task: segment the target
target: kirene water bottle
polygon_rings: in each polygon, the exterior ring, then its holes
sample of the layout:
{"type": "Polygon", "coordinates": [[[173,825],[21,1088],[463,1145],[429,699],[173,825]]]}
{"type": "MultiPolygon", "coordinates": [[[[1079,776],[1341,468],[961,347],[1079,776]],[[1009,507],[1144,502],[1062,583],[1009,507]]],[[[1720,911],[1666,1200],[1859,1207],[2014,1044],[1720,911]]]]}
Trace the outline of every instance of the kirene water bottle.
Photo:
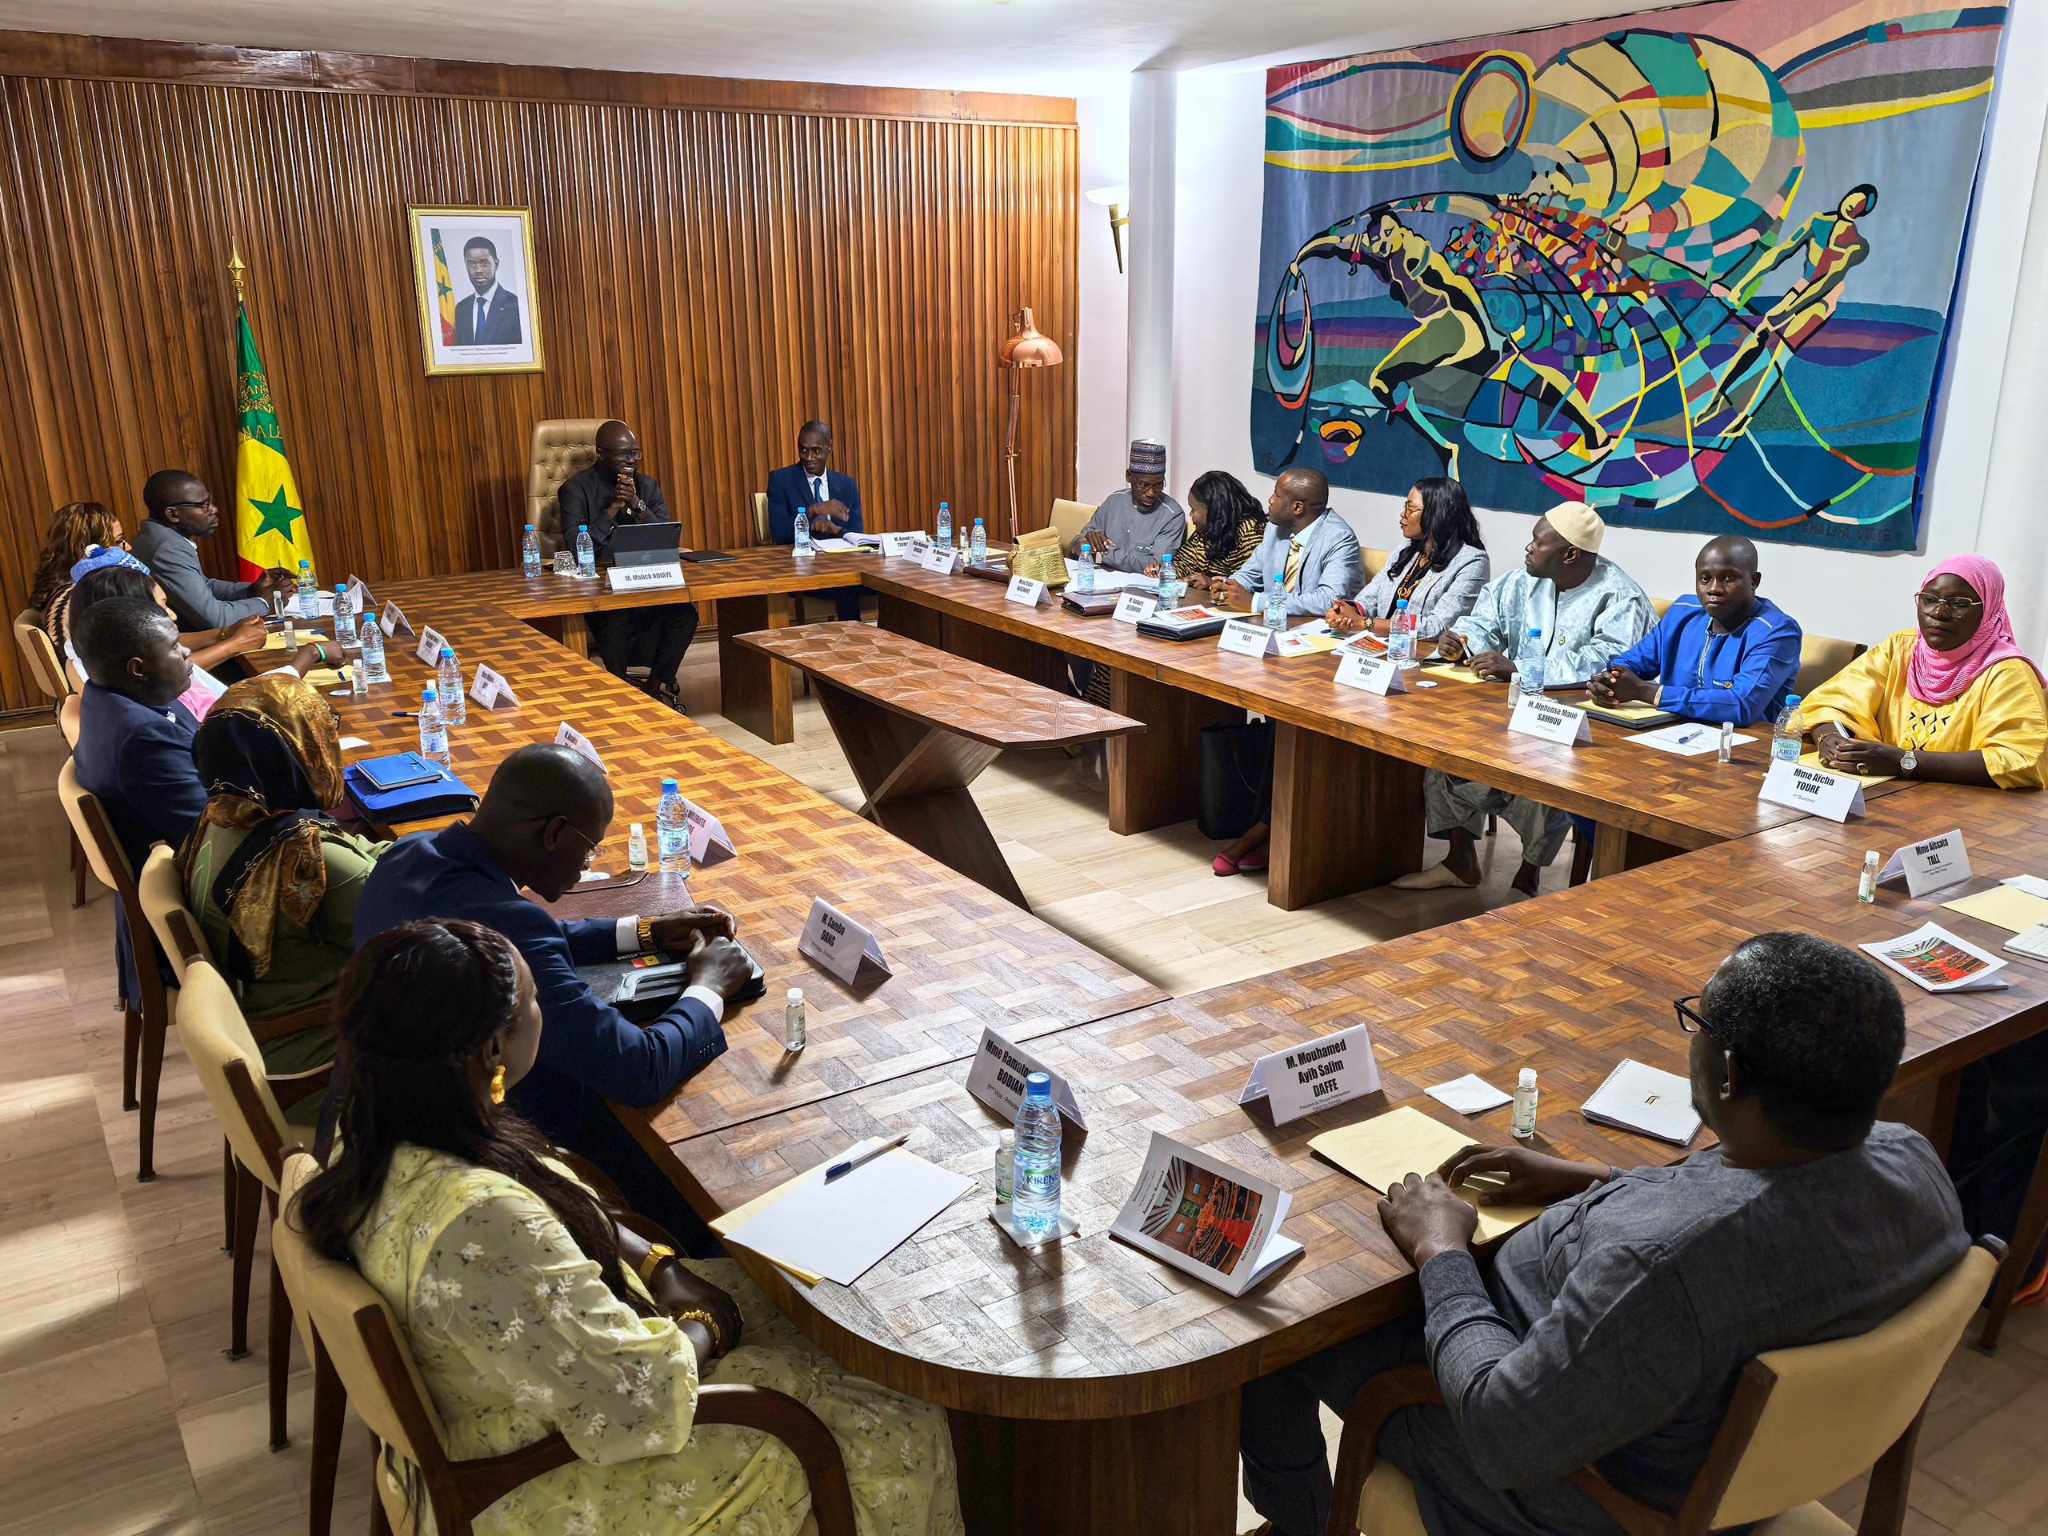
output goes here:
{"type": "Polygon", "coordinates": [[[988,556],[988,546],[987,537],[982,517],[977,516],[973,523],[970,545],[971,562],[978,565],[986,563],[988,556]]]}
{"type": "Polygon", "coordinates": [[[368,689],[368,682],[364,661],[359,653],[355,660],[344,664],[352,697],[366,696],[368,689]]]}
{"type": "Polygon", "coordinates": [[[366,607],[361,628],[361,654],[359,666],[369,684],[389,683],[391,679],[385,659],[384,637],[374,607],[366,607]]]}
{"type": "Polygon", "coordinates": [[[1407,599],[1398,599],[1389,627],[1387,655],[1398,667],[1405,669],[1415,667],[1416,621],[1407,599]]]}
{"type": "Polygon", "coordinates": [[[423,689],[419,719],[420,755],[428,761],[446,768],[452,766],[448,732],[438,699],[436,688],[430,684],[423,689]]]}
{"type": "Polygon", "coordinates": [[[1803,696],[1790,693],[1773,725],[1771,752],[1774,760],[1796,762],[1802,755],[1802,725],[1799,714],[1803,696]]]}
{"type": "Polygon", "coordinates": [[[1545,685],[1545,659],[1542,632],[1539,626],[1530,625],[1516,659],[1516,672],[1522,698],[1540,695],[1545,685]]]}
{"type": "Polygon", "coordinates": [[[938,509],[935,531],[935,544],[949,549],[953,543],[953,521],[949,501],[940,501],[938,509]]]}
{"type": "Polygon", "coordinates": [[[318,589],[315,583],[310,560],[302,559],[299,563],[299,573],[296,585],[296,596],[299,616],[310,623],[319,617],[318,589]]]}
{"type": "Polygon", "coordinates": [[[1287,626],[1287,596],[1285,584],[1284,558],[1276,561],[1273,569],[1269,572],[1264,598],[1264,616],[1267,627],[1283,631],[1287,626]]]}
{"type": "Polygon", "coordinates": [[[345,649],[355,649],[358,643],[357,627],[352,600],[345,585],[338,584],[335,589],[334,608],[335,638],[339,646],[345,649]]]}
{"type": "Polygon", "coordinates": [[[1082,593],[1093,593],[1096,585],[1096,568],[1091,544],[1084,539],[1079,547],[1074,580],[1075,591],[1082,593]]]}
{"type": "Polygon", "coordinates": [[[528,580],[538,578],[542,572],[541,548],[536,526],[528,523],[524,530],[522,545],[522,562],[524,575],[528,580]]]}
{"type": "Polygon", "coordinates": [[[596,575],[596,563],[594,546],[587,524],[580,524],[576,543],[577,569],[580,577],[591,578],[596,575]]]}
{"type": "Polygon", "coordinates": [[[1061,1223],[1061,1116],[1052,1098],[1050,1076],[1036,1071],[1026,1078],[1026,1091],[1015,1122],[1015,1147],[1013,1161],[1012,1222],[1018,1234],[1034,1245],[1058,1235],[1061,1223]]]}
{"type": "Polygon", "coordinates": [[[813,535],[808,512],[800,508],[795,515],[793,526],[793,558],[809,558],[814,554],[813,545],[813,535]]]}
{"type": "Polygon", "coordinates": [[[466,725],[466,693],[459,662],[453,649],[444,645],[441,649],[437,668],[439,689],[445,721],[450,726],[466,725]]]}
{"type": "Polygon", "coordinates": [[[687,876],[690,872],[690,834],[685,818],[684,802],[676,778],[664,778],[657,813],[657,846],[660,872],[687,876]]]}
{"type": "Polygon", "coordinates": [[[1161,559],[1157,581],[1158,600],[1161,611],[1178,607],[1183,588],[1178,578],[1172,554],[1168,554],[1161,559]]]}

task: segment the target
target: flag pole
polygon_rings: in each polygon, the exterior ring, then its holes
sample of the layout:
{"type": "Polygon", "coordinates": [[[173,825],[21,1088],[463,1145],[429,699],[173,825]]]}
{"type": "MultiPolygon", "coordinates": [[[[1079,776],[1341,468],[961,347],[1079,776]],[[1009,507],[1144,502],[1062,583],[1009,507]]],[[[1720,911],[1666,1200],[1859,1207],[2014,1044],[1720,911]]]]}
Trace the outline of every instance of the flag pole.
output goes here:
{"type": "Polygon", "coordinates": [[[234,286],[238,308],[246,302],[244,289],[246,266],[240,257],[238,245],[231,245],[231,258],[228,267],[234,286]]]}

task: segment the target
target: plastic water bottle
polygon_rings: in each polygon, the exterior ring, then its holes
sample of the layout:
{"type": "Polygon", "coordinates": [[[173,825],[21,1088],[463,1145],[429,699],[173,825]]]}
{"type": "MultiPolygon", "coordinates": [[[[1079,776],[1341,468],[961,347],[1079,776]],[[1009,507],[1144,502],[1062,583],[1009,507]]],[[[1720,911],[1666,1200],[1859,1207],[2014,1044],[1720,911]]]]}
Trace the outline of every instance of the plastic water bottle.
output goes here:
{"type": "Polygon", "coordinates": [[[814,554],[813,545],[813,536],[808,513],[799,508],[793,523],[793,558],[809,558],[814,554]]]}
{"type": "Polygon", "coordinates": [[[953,544],[953,521],[949,501],[940,501],[937,514],[934,542],[941,547],[950,548],[953,544]]]}
{"type": "Polygon", "coordinates": [[[1010,1205],[1013,1192],[1015,1140],[1013,1131],[1005,1130],[1000,1134],[993,1173],[994,1193],[994,1204],[999,1207],[1010,1205]]]}
{"type": "Polygon", "coordinates": [[[1803,696],[1787,695],[1783,708],[1773,724],[1772,745],[1773,760],[1796,762],[1802,754],[1802,729],[1799,712],[1803,696]]]}
{"type": "Polygon", "coordinates": [[[1717,762],[1721,764],[1730,763],[1732,756],[1734,729],[1732,722],[1723,720],[1720,727],[1717,749],[1717,762]]]}
{"type": "Polygon", "coordinates": [[[662,785],[662,792],[657,812],[657,844],[660,872],[687,876],[690,872],[690,834],[685,818],[684,801],[675,778],[665,778],[662,785]]]}
{"type": "Polygon", "coordinates": [[[522,545],[522,562],[524,575],[529,580],[538,578],[542,572],[541,548],[536,526],[528,523],[524,530],[522,545]]]}
{"type": "Polygon", "coordinates": [[[1516,659],[1516,671],[1520,684],[1520,692],[1523,697],[1540,695],[1545,685],[1545,660],[1542,631],[1539,626],[1531,625],[1528,629],[1516,659]]]}
{"type": "Polygon", "coordinates": [[[1168,610],[1179,606],[1183,588],[1178,578],[1173,557],[1169,554],[1161,559],[1157,581],[1159,606],[1161,610],[1168,610]]]}
{"type": "Polygon", "coordinates": [[[1407,599],[1398,599],[1389,627],[1387,655],[1402,670],[1416,667],[1415,653],[1417,622],[1407,599]]]}
{"type": "Polygon", "coordinates": [[[974,519],[970,543],[971,562],[978,565],[986,562],[988,555],[987,537],[982,518],[978,516],[974,519]]]}
{"type": "Polygon", "coordinates": [[[1519,1073],[1512,1109],[1512,1134],[1519,1140],[1530,1140],[1535,1135],[1539,1096],[1536,1071],[1532,1068],[1522,1068],[1519,1073]]]}
{"type": "Polygon", "coordinates": [[[594,544],[589,532],[588,524],[580,524],[576,542],[577,567],[579,578],[594,578],[596,574],[596,564],[594,544]]]}
{"type": "Polygon", "coordinates": [[[1061,1119],[1051,1095],[1051,1080],[1047,1073],[1033,1072],[1026,1078],[1026,1091],[1016,1119],[1012,1211],[1013,1226],[1026,1241],[1035,1244],[1058,1235],[1061,1222],[1061,1119]]]}
{"type": "Polygon", "coordinates": [[[384,636],[374,607],[366,607],[361,628],[361,653],[359,665],[367,683],[374,684],[390,683],[391,679],[385,656],[384,636]]]}
{"type": "Polygon", "coordinates": [[[1285,586],[1284,558],[1275,561],[1274,567],[1269,573],[1265,591],[1264,614],[1267,627],[1277,630],[1284,630],[1287,626],[1287,610],[1288,598],[1285,586]]]}
{"type": "Polygon", "coordinates": [[[635,821],[630,825],[627,859],[629,869],[638,872],[645,872],[648,864],[648,847],[643,823],[635,821]]]}
{"type": "Polygon", "coordinates": [[[423,689],[419,719],[420,755],[428,761],[444,767],[452,766],[448,732],[435,687],[430,684],[423,689]]]}
{"type": "Polygon", "coordinates": [[[344,649],[355,649],[359,643],[353,602],[345,585],[337,585],[335,592],[334,608],[335,640],[344,649]]]}
{"type": "Polygon", "coordinates": [[[807,1023],[804,993],[801,988],[793,986],[787,989],[785,1001],[785,1026],[784,1045],[787,1052],[793,1053],[802,1051],[807,1043],[807,1023]]]}
{"type": "Polygon", "coordinates": [[[349,683],[351,695],[355,697],[366,696],[368,689],[368,683],[362,658],[360,654],[351,662],[345,662],[344,667],[349,683]]]}
{"type": "Polygon", "coordinates": [[[466,692],[459,662],[453,649],[444,645],[441,649],[437,667],[438,680],[437,685],[442,701],[442,710],[447,724],[451,726],[466,725],[466,692]]]}
{"type": "Polygon", "coordinates": [[[1091,544],[1084,540],[1079,547],[1074,583],[1075,591],[1083,593],[1093,593],[1096,585],[1096,568],[1091,544]]]}
{"type": "Polygon", "coordinates": [[[310,560],[302,559],[299,563],[299,571],[296,587],[296,598],[300,617],[309,622],[317,620],[319,616],[318,588],[315,584],[310,560]]]}

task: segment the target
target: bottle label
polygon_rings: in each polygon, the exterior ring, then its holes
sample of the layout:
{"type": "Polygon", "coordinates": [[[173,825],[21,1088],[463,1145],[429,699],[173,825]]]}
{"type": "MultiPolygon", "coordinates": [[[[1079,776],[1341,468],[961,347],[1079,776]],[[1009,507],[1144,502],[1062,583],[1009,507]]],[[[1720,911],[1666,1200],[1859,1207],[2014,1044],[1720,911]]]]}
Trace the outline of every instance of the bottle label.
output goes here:
{"type": "Polygon", "coordinates": [[[659,835],[659,844],[663,861],[667,862],[687,857],[688,841],[684,830],[680,825],[661,828],[659,835]]]}

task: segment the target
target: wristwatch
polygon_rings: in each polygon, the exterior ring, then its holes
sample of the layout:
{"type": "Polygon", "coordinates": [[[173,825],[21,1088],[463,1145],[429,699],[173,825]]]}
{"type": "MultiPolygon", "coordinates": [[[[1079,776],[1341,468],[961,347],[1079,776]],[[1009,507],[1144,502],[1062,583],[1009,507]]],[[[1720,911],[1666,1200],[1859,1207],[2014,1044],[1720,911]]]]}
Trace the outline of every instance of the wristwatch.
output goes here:
{"type": "Polygon", "coordinates": [[[643,915],[636,920],[636,936],[640,951],[650,954],[658,951],[653,932],[653,919],[643,915]]]}
{"type": "Polygon", "coordinates": [[[1905,774],[1911,774],[1916,770],[1918,761],[1916,750],[1909,746],[1903,752],[1899,761],[1899,767],[1905,774]]]}
{"type": "Polygon", "coordinates": [[[665,1244],[653,1243],[637,1267],[637,1272],[644,1285],[651,1286],[654,1273],[663,1263],[676,1257],[675,1250],[665,1244]]]}

